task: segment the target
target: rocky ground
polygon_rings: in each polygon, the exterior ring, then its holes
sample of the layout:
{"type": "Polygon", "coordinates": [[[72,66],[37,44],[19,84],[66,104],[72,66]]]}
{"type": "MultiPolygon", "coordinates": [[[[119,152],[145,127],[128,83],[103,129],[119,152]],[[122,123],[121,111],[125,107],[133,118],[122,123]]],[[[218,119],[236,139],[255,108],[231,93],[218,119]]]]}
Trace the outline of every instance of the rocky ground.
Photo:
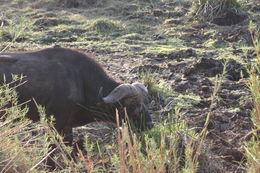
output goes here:
{"type": "MultiPolygon", "coordinates": [[[[202,22],[197,20],[190,15],[191,5],[190,1],[174,1],[170,3],[162,3],[150,4],[146,2],[139,4],[130,1],[127,5],[120,1],[116,5],[109,3],[105,5],[101,3],[86,4],[83,8],[78,8],[53,7],[47,6],[43,9],[39,7],[39,3],[29,7],[22,4],[3,1],[0,8],[2,26],[10,26],[13,19],[21,14],[32,23],[30,28],[12,44],[8,47],[8,51],[29,50],[56,45],[77,48],[94,56],[114,78],[127,82],[139,81],[141,72],[149,72],[157,83],[163,82],[175,92],[172,100],[179,96],[190,101],[188,106],[182,106],[183,116],[190,128],[195,128],[199,131],[203,128],[207,114],[212,114],[208,128],[209,132],[205,142],[207,150],[201,172],[245,172],[242,164],[244,159],[241,147],[245,137],[250,131],[253,126],[250,118],[253,105],[247,85],[248,79],[246,64],[252,62],[255,57],[252,47],[252,42],[248,27],[250,19],[260,25],[260,5],[258,1],[244,2],[243,6],[244,12],[241,16],[228,16],[216,19],[212,22],[202,22]],[[91,30],[91,26],[96,26],[94,19],[103,18],[116,21],[114,30],[107,33],[100,30],[91,30]],[[216,96],[215,105],[210,108],[212,94],[215,88],[216,76],[221,76],[225,65],[226,69],[222,85],[216,96]]],[[[89,133],[90,138],[94,140],[98,138],[108,143],[113,141],[113,130],[110,126],[100,129],[100,123],[81,128],[89,133]]],[[[150,109],[154,119],[157,123],[167,115],[167,111],[181,105],[171,104],[165,112],[165,105],[160,103],[153,104],[155,101],[151,99],[150,109]]],[[[11,33],[2,35],[0,50],[6,47],[10,42],[11,33]]]]}

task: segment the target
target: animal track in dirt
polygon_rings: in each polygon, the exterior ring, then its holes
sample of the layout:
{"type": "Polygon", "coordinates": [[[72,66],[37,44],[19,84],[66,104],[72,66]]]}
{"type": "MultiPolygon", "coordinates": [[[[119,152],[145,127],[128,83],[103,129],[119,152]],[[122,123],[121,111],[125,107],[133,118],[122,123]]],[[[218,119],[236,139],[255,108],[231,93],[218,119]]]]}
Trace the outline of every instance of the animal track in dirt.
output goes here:
{"type": "MultiPolygon", "coordinates": [[[[224,64],[225,64],[224,60],[218,60],[205,58],[201,58],[196,62],[188,69],[184,72],[185,76],[190,76],[196,74],[205,75],[203,76],[209,77],[213,77],[217,75],[222,73],[224,69],[224,64]]],[[[240,80],[242,78],[241,73],[242,72],[243,73],[243,77],[247,78],[249,75],[245,67],[241,65],[241,64],[234,60],[228,60],[226,66],[226,75],[227,79],[231,80],[236,81],[240,80]]]]}
{"type": "Polygon", "coordinates": [[[213,19],[212,23],[223,26],[226,26],[238,24],[244,21],[248,16],[245,14],[239,14],[229,11],[231,12],[227,12],[224,16],[216,18],[213,19]]]}

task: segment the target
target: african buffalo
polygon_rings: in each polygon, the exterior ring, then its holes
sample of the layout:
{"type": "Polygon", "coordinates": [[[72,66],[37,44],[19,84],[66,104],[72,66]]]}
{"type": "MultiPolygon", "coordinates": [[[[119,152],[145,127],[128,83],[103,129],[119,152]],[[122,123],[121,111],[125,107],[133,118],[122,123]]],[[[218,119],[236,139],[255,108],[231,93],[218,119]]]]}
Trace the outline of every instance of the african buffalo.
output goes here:
{"type": "MultiPolygon", "coordinates": [[[[27,82],[17,88],[18,95],[20,104],[29,100],[35,100],[28,103],[29,107],[29,111],[27,115],[31,120],[36,121],[40,119],[35,102],[45,107],[47,116],[54,115],[55,119],[55,127],[57,131],[66,137],[66,141],[72,143],[72,128],[96,121],[103,118],[115,119],[115,109],[117,108],[120,113],[124,112],[124,107],[129,117],[137,128],[152,127],[152,121],[145,104],[147,94],[147,90],[145,86],[139,83],[127,84],[122,84],[109,77],[100,65],[87,55],[76,50],[58,47],[54,47],[32,52],[12,53],[0,53],[0,85],[4,82],[4,78],[9,83],[12,79],[12,74],[23,74],[27,82]]],[[[120,116],[124,116],[122,113],[120,116]]]]}

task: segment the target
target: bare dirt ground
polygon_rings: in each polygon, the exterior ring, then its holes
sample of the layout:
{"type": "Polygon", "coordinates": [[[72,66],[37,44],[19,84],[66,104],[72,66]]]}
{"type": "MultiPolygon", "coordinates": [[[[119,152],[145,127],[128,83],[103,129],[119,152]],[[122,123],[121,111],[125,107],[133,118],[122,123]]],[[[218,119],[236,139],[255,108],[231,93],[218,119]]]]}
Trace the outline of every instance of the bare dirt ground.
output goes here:
{"type": "MultiPolygon", "coordinates": [[[[255,56],[251,47],[252,43],[248,27],[250,19],[260,25],[260,5],[258,1],[247,3],[244,7],[246,13],[241,21],[235,18],[225,19],[217,19],[215,23],[197,21],[188,15],[191,7],[189,2],[176,1],[172,3],[155,4],[151,7],[144,3],[145,7],[140,10],[133,4],[129,3],[122,11],[111,8],[106,8],[101,4],[95,4],[91,6],[82,8],[67,8],[25,9],[26,16],[34,20],[34,38],[26,36],[11,46],[10,50],[26,50],[33,49],[32,45],[39,47],[46,47],[58,44],[62,46],[77,48],[93,55],[113,77],[126,82],[131,82],[140,79],[140,73],[149,71],[157,83],[163,81],[174,90],[176,97],[179,95],[199,97],[199,100],[193,101],[191,106],[182,108],[184,119],[188,122],[189,128],[195,128],[199,131],[203,128],[206,116],[211,112],[212,116],[208,127],[209,133],[205,141],[207,153],[203,157],[200,172],[245,172],[242,165],[244,158],[241,146],[246,136],[254,126],[250,119],[253,106],[249,90],[247,86],[248,74],[245,67],[246,63],[251,62],[255,56]],[[88,20],[103,16],[108,16],[110,13],[113,20],[118,20],[128,27],[127,33],[119,31],[113,35],[105,36],[91,32],[84,28],[88,20]],[[215,77],[223,72],[224,62],[227,62],[225,76],[221,89],[217,95],[214,107],[210,110],[211,96],[214,90],[215,77]],[[59,25],[72,26],[67,28],[59,29],[59,25]],[[80,25],[84,27],[76,27],[80,25]]],[[[113,130],[109,126],[102,130],[92,130],[99,128],[99,123],[80,128],[88,132],[93,141],[97,140],[109,143],[113,140],[113,130]]],[[[163,105],[157,103],[149,105],[153,118],[157,123],[167,115],[163,105]]],[[[79,140],[82,135],[76,136],[83,131],[75,130],[75,139],[79,140]]],[[[13,8],[18,8],[16,3],[13,8]]],[[[172,104],[172,109],[177,105],[172,104]]],[[[0,46],[4,47],[6,43],[0,46]]],[[[151,99],[151,103],[155,102],[151,99]]]]}

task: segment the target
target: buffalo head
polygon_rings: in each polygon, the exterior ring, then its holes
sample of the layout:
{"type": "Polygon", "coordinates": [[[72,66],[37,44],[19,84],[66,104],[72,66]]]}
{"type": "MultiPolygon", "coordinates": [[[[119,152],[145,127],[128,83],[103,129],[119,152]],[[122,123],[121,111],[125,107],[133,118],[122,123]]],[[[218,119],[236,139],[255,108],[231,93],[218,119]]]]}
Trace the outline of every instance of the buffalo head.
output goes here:
{"type": "Polygon", "coordinates": [[[103,97],[103,102],[107,104],[113,104],[118,103],[122,106],[120,107],[116,107],[119,109],[119,113],[123,114],[125,110],[121,108],[124,107],[131,122],[133,122],[133,125],[137,128],[142,130],[146,128],[152,128],[153,124],[152,119],[148,111],[147,106],[147,100],[148,92],[147,88],[143,85],[139,83],[136,82],[132,84],[121,84],[114,89],[105,97],[103,97]]]}

